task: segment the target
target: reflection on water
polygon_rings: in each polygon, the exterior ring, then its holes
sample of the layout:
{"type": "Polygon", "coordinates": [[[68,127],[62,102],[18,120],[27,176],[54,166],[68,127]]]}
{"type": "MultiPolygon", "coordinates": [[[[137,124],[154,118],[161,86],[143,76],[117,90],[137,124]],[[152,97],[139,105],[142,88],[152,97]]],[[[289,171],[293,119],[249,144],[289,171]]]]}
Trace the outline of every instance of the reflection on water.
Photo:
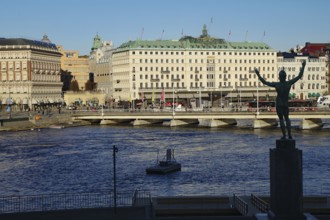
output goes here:
{"type": "MultiPolygon", "coordinates": [[[[124,190],[145,189],[151,191],[153,195],[208,195],[215,194],[222,195],[258,193],[263,194],[269,194],[269,149],[275,147],[275,139],[281,136],[279,128],[268,129],[230,128],[223,129],[215,128],[184,127],[172,128],[159,126],[143,127],[119,126],[89,126],[80,128],[52,129],[45,129],[40,131],[10,132],[2,133],[0,137],[0,195],[42,194],[64,192],[82,192],[113,187],[113,169],[112,146],[116,145],[119,150],[117,154],[117,190],[124,190]],[[163,176],[155,175],[146,175],[145,168],[156,163],[158,150],[160,159],[164,158],[166,148],[175,148],[175,158],[182,163],[182,171],[163,176]]],[[[313,131],[292,130],[298,148],[303,149],[304,194],[330,194],[329,155],[329,128],[313,131]]]]}

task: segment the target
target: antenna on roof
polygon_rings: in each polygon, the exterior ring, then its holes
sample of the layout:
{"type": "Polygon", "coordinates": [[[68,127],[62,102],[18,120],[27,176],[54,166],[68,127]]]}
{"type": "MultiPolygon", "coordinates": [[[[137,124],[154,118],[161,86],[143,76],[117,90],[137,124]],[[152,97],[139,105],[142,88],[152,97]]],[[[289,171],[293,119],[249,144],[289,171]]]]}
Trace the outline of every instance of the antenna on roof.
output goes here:
{"type": "Polygon", "coordinates": [[[246,42],[247,41],[248,31],[248,29],[246,32],[244,41],[246,42]]]}
{"type": "Polygon", "coordinates": [[[210,22],[208,29],[209,33],[210,32],[212,24],[213,24],[213,17],[211,17],[210,22]]]}
{"type": "Polygon", "coordinates": [[[227,42],[228,40],[229,42],[231,35],[231,29],[228,34],[227,42]]]}
{"type": "Polygon", "coordinates": [[[144,27],[142,27],[140,39],[141,41],[144,33],[144,27]]]}
{"type": "Polygon", "coordinates": [[[163,28],[160,40],[162,40],[164,32],[164,30],[163,28]]]}
{"type": "Polygon", "coordinates": [[[261,42],[264,42],[264,38],[266,33],[264,30],[261,40],[261,42]]]}

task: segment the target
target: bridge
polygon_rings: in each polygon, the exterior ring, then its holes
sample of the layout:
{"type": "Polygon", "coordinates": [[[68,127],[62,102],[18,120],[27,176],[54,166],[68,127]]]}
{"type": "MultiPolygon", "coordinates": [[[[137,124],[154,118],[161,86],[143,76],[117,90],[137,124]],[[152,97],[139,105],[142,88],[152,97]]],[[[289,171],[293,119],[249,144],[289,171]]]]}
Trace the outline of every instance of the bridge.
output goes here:
{"type": "MultiPolygon", "coordinates": [[[[86,120],[92,123],[107,124],[113,124],[129,123],[134,126],[138,126],[156,124],[161,124],[172,127],[193,124],[198,124],[199,126],[210,127],[220,127],[233,125],[237,125],[238,120],[252,120],[252,127],[256,129],[274,126],[278,126],[278,118],[276,112],[254,112],[242,111],[238,112],[222,111],[209,111],[205,112],[201,111],[147,111],[132,111],[128,110],[126,111],[113,111],[109,112],[101,111],[85,111],[75,112],[71,115],[73,120],[86,120]]],[[[322,127],[324,123],[323,120],[330,119],[330,111],[299,111],[295,112],[290,112],[290,119],[300,120],[300,129],[312,129],[322,127]]]]}

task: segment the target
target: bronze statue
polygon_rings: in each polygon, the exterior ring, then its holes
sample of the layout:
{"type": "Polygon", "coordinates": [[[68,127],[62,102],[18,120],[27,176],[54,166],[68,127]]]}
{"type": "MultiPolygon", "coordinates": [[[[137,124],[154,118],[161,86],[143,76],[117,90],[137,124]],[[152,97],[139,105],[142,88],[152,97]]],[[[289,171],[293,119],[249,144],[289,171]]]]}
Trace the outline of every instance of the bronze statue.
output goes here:
{"type": "Polygon", "coordinates": [[[264,84],[271,87],[275,87],[277,93],[276,102],[276,111],[279,118],[281,130],[282,130],[283,137],[280,139],[286,139],[286,134],[285,127],[287,128],[288,134],[288,138],[292,140],[291,129],[291,123],[289,119],[289,110],[288,99],[290,90],[292,85],[298,81],[303,75],[306,63],[306,61],[302,61],[302,66],[301,68],[298,76],[290,80],[286,81],[286,73],[283,69],[279,73],[279,77],[280,81],[278,82],[268,82],[263,78],[261,76],[259,70],[255,67],[255,72],[257,75],[260,81],[264,84]],[[286,125],[286,127],[284,123],[284,119],[285,119],[286,125]]]}

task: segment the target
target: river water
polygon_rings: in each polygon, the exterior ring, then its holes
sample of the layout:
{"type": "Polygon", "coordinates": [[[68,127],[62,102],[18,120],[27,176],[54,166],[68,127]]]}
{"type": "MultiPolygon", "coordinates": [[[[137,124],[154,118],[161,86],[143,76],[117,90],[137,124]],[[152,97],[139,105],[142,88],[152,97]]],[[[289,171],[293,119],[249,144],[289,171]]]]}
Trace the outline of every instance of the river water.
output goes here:
{"type": "MultiPolygon", "coordinates": [[[[252,193],[269,194],[269,149],[275,147],[275,140],[281,136],[279,128],[268,129],[230,128],[223,128],[177,127],[173,128],[160,126],[141,127],[125,126],[86,126],[61,129],[43,129],[39,131],[4,132],[0,134],[0,196],[87,192],[102,189],[113,189],[113,163],[112,146],[115,145],[119,150],[116,155],[117,191],[137,190],[149,190],[153,196],[176,195],[230,195],[234,193],[244,195],[252,193]],[[177,161],[182,163],[182,171],[165,175],[147,175],[145,171],[146,167],[156,164],[158,151],[160,159],[164,158],[167,147],[175,149],[175,157],[177,161]]],[[[303,165],[304,195],[330,195],[330,128],[324,128],[319,130],[309,131],[293,130],[293,135],[296,141],[296,147],[303,150],[303,165]]]]}

